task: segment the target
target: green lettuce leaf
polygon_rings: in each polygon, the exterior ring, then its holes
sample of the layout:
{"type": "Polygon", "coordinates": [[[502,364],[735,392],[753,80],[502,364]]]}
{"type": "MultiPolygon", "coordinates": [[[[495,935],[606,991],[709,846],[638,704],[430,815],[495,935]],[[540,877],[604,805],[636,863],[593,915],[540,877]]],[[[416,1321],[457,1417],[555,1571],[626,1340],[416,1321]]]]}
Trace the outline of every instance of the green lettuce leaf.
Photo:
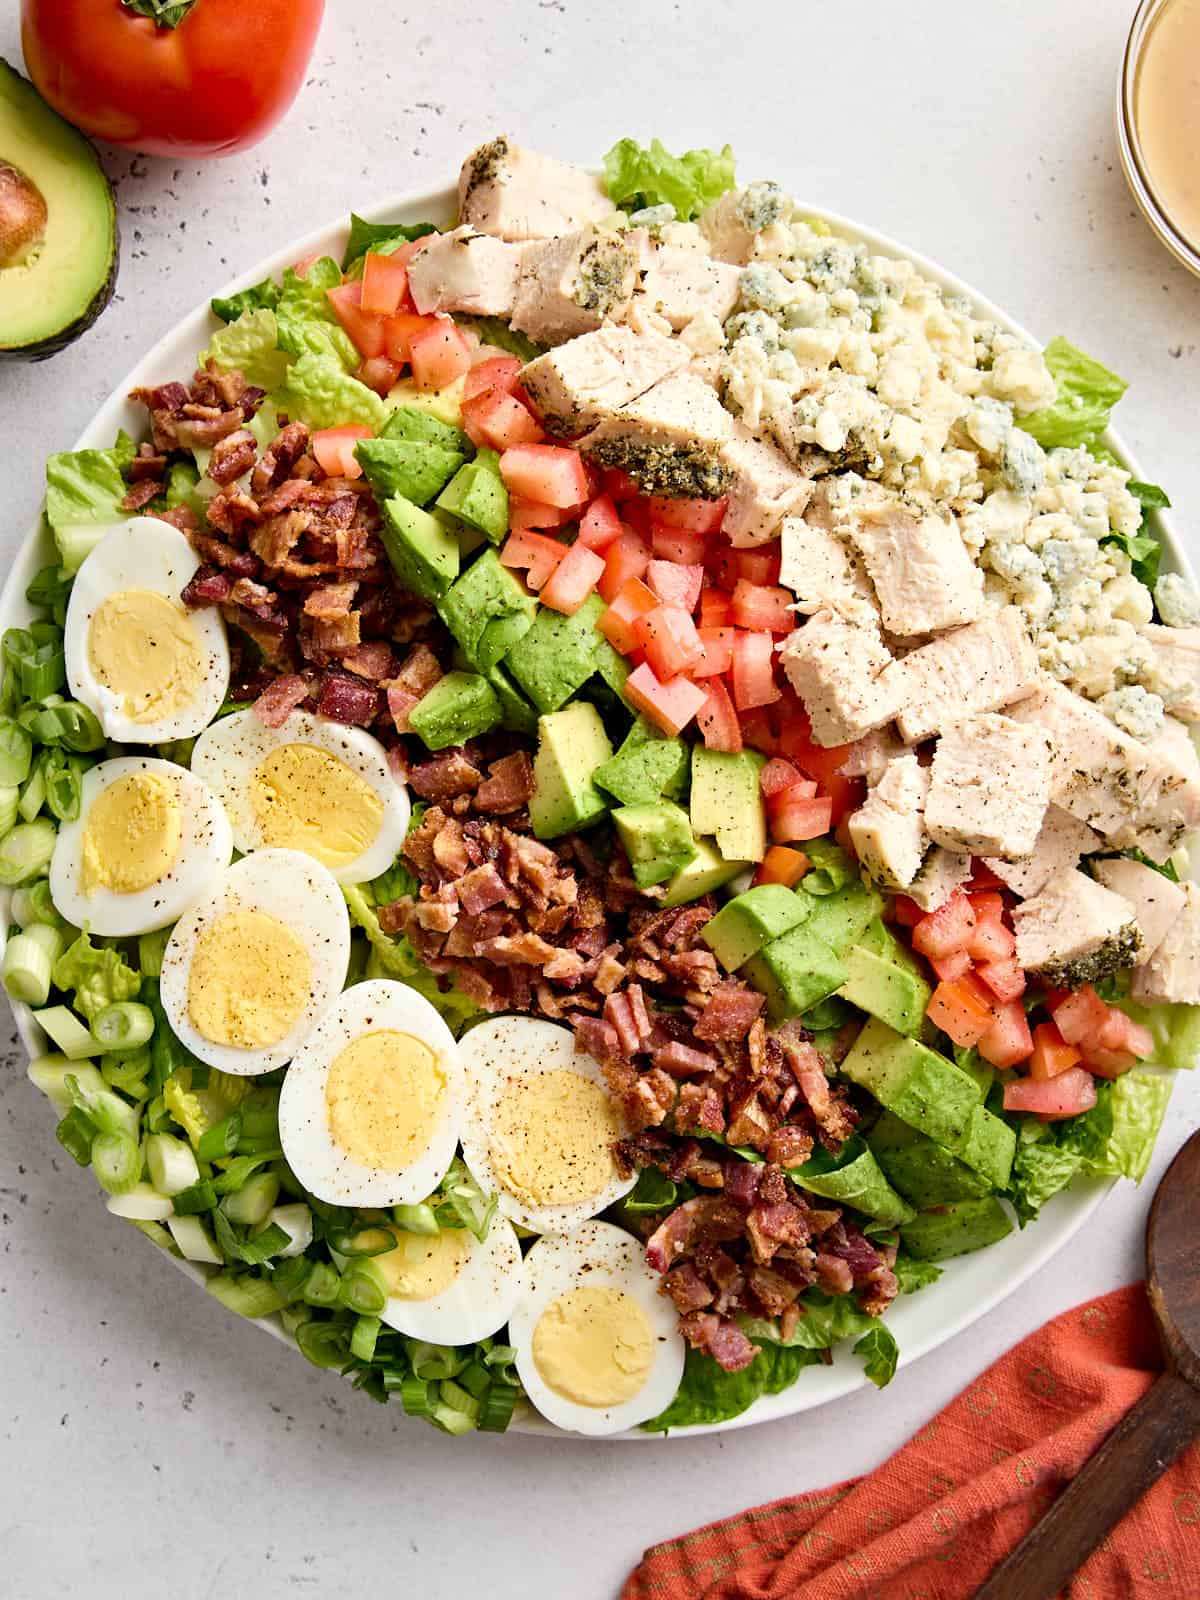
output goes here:
{"type": "Polygon", "coordinates": [[[804,853],[809,857],[811,868],[801,880],[800,886],[808,895],[825,896],[836,892],[850,882],[858,879],[858,873],[848,854],[831,839],[821,838],[806,842],[804,853]]]}
{"type": "Polygon", "coordinates": [[[942,1268],[933,1262],[919,1261],[902,1250],[897,1255],[893,1268],[897,1277],[901,1293],[915,1293],[937,1281],[942,1276],[942,1268]]]}
{"type": "Polygon", "coordinates": [[[501,317],[481,316],[459,316],[454,319],[459,325],[472,328],[479,336],[481,342],[504,350],[515,356],[523,362],[531,361],[543,352],[544,347],[538,345],[521,333],[514,330],[501,317]]]}
{"type": "Polygon", "coordinates": [[[98,946],[93,944],[88,934],[83,931],[54,963],[52,976],[55,987],[66,992],[73,992],[73,1006],[90,1023],[103,1008],[111,1003],[137,999],[141,983],[140,974],[126,964],[118,950],[110,945],[98,946]]]}
{"type": "Polygon", "coordinates": [[[1090,1111],[1063,1124],[1061,1143],[1079,1154],[1084,1170],[1094,1176],[1121,1176],[1139,1182],[1146,1172],[1173,1087],[1170,1077],[1153,1071],[1132,1070],[1111,1081],[1097,1083],[1097,1104],[1090,1111]]]}
{"type": "Polygon", "coordinates": [[[210,360],[223,370],[238,369],[249,383],[269,390],[277,387],[283,380],[290,363],[289,355],[278,348],[278,324],[275,312],[267,307],[246,311],[226,327],[214,334],[206,350],[201,353],[198,364],[203,366],[210,360]]]}
{"type": "Polygon", "coordinates": [[[226,323],[235,322],[244,312],[261,309],[273,309],[280,298],[280,287],[270,278],[228,297],[214,297],[210,303],[212,312],[226,323]]]}
{"type": "Polygon", "coordinates": [[[1045,347],[1044,359],[1057,385],[1057,398],[1052,405],[1019,418],[1017,425],[1030,434],[1045,448],[1088,446],[1098,442],[1108,424],[1112,408],[1126,391],[1126,382],[1059,336],[1045,347]]]}
{"type": "Polygon", "coordinates": [[[53,530],[81,525],[110,523],[123,520],[130,515],[119,504],[130,488],[123,475],[135,456],[135,445],[123,430],[112,448],[53,453],[46,461],[46,516],[53,530]]]}
{"type": "Polygon", "coordinates": [[[879,1388],[886,1386],[891,1380],[897,1368],[899,1351],[894,1335],[886,1324],[880,1322],[855,1343],[853,1353],[861,1357],[864,1363],[864,1371],[869,1380],[879,1388]]]}
{"type": "Polygon", "coordinates": [[[604,157],[605,184],[615,207],[631,211],[662,204],[672,205],[679,220],[691,220],[735,184],[735,160],[729,144],[721,150],[693,149],[676,158],[656,138],[645,148],[629,137],[618,141],[604,157]]]}
{"type": "Polygon", "coordinates": [[[376,393],[344,371],[335,361],[324,355],[305,353],[292,363],[286,377],[273,396],[278,409],[316,429],[361,422],[377,432],[386,417],[384,403],[376,393]]]}
{"type": "Polygon", "coordinates": [[[432,1003],[456,1035],[469,1023],[482,1014],[477,1003],[453,986],[445,990],[441,988],[438,976],[426,968],[406,938],[393,938],[381,928],[376,909],[363,885],[346,885],[343,890],[351,920],[366,936],[371,946],[372,958],[367,975],[392,977],[404,982],[432,1003]]]}
{"type": "Polygon", "coordinates": [[[860,1310],[850,1295],[830,1295],[811,1289],[799,1302],[804,1312],[790,1336],[785,1340],[780,1339],[778,1328],[773,1322],[755,1319],[744,1321],[743,1326],[748,1336],[755,1341],[820,1351],[828,1349],[841,1340],[865,1335],[878,1325],[878,1319],[860,1310]]]}
{"type": "Polygon", "coordinates": [[[349,235],[342,265],[346,271],[369,250],[386,255],[401,244],[437,231],[433,224],[423,223],[408,225],[396,223],[371,223],[351,212],[349,235]]]}
{"type": "Polygon", "coordinates": [[[313,262],[302,277],[290,268],[285,271],[278,303],[275,309],[278,327],[278,341],[280,348],[295,356],[313,354],[336,361],[346,372],[353,373],[361,363],[361,355],[339,323],[328,298],[328,290],[339,286],[343,280],[341,270],[331,257],[325,256],[313,262]]]}
{"type": "Polygon", "coordinates": [[[1007,1193],[1022,1228],[1037,1217],[1043,1205],[1072,1181],[1081,1170],[1082,1162],[1079,1152],[1062,1146],[1049,1126],[1028,1118],[1019,1125],[1018,1140],[1007,1193]]]}
{"type": "Polygon", "coordinates": [[[916,1212],[894,1189],[879,1167],[874,1155],[861,1138],[850,1139],[836,1158],[819,1147],[802,1166],[789,1169],[788,1175],[795,1184],[821,1197],[833,1200],[888,1225],[896,1225],[913,1220],[916,1212]]]}
{"type": "Polygon", "coordinates": [[[1130,536],[1113,531],[1102,543],[1122,548],[1130,559],[1133,576],[1151,590],[1157,580],[1161,558],[1161,543],[1149,530],[1149,515],[1152,511],[1169,507],[1171,501],[1160,487],[1131,479],[1125,487],[1139,500],[1142,507],[1142,518],[1137,532],[1130,536]]]}
{"type": "Polygon", "coordinates": [[[793,1384],[803,1368],[822,1360],[817,1352],[799,1347],[762,1346],[754,1361],[739,1373],[725,1372],[710,1356],[688,1348],[683,1377],[675,1397],[662,1413],[641,1426],[645,1431],[654,1432],[669,1428],[714,1423],[740,1415],[762,1395],[777,1393],[793,1384]]]}

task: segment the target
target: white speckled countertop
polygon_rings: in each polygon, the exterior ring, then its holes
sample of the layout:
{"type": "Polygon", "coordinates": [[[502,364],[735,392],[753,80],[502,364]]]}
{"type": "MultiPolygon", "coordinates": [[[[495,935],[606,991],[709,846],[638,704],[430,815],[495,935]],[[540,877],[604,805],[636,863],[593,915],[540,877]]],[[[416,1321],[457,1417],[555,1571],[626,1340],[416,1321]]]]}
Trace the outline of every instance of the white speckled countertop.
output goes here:
{"type": "MultiPolygon", "coordinates": [[[[254,152],[196,168],[111,152],[125,236],[118,296],[97,327],[53,361],[0,374],[2,550],[11,552],[36,513],[43,455],[67,446],[138,355],[220,282],[319,221],[395,189],[444,183],[472,144],[501,129],[566,158],[595,160],[618,135],[659,136],[671,147],[732,141],[745,177],[776,176],[799,194],[877,226],[944,262],[1045,338],[1063,331],[1132,381],[1118,423],[1148,476],[1168,486],[1186,539],[1200,516],[1195,420],[1200,394],[1200,287],[1156,245],[1123,186],[1112,137],[1114,81],[1132,0],[1018,0],[984,8],[943,0],[902,7],[857,0],[819,7],[763,0],[742,20],[717,0],[508,1],[479,23],[480,7],[449,0],[430,8],[331,0],[306,91],[280,129],[254,152]]],[[[0,1598],[166,1596],[179,1600],[396,1592],[432,1600],[471,1595],[609,1600],[644,1545],[766,1498],[812,1488],[870,1469],[1003,1350],[1055,1312],[1139,1274],[1141,1232],[1153,1182],[1198,1115],[1194,1083],[1179,1084],[1150,1179],[1112,1194],[1086,1233],[987,1320],[898,1376],[890,1388],[760,1429],[692,1442],[599,1445],[523,1437],[450,1440],[364,1399],[228,1315],[102,1210],[92,1178],[61,1157],[46,1103],[29,1087],[9,1021],[0,1085],[0,1598]]],[[[0,17],[0,55],[20,61],[15,4],[0,17]]]]}

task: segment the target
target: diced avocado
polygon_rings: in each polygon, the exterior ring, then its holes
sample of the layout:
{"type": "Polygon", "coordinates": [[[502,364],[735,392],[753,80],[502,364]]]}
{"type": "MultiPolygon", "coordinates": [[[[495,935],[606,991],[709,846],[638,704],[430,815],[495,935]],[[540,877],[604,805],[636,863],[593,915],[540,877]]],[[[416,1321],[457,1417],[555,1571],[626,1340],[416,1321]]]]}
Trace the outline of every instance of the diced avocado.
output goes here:
{"type": "Polygon", "coordinates": [[[595,668],[600,677],[614,694],[624,700],[626,682],[631,669],[626,659],[618,653],[606,638],[599,636],[595,657],[595,668]]]}
{"type": "Polygon", "coordinates": [[[895,965],[858,944],[847,950],[843,957],[850,977],[840,992],[842,997],[869,1014],[878,1018],[902,1034],[913,1035],[920,1029],[931,994],[930,986],[918,975],[895,965]]]}
{"type": "Polygon", "coordinates": [[[831,894],[820,896],[806,895],[814,903],[808,925],[812,932],[836,951],[843,952],[858,944],[868,926],[878,917],[882,903],[878,894],[860,879],[853,879],[831,894]]]}
{"type": "Polygon", "coordinates": [[[460,429],[439,419],[428,411],[402,405],[391,411],[380,433],[381,438],[431,443],[458,454],[465,460],[472,458],[475,452],[474,447],[466,434],[460,429]]]}
{"type": "Polygon", "coordinates": [[[378,503],[397,495],[423,507],[432,499],[463,463],[463,455],[437,444],[394,438],[362,439],[355,447],[355,453],[378,503]]]}
{"type": "Polygon", "coordinates": [[[727,857],[753,861],[762,861],[766,848],[765,812],[759,786],[759,777],[765,758],[750,750],[735,753],[717,752],[696,744],[692,753],[690,808],[694,833],[715,835],[720,851],[727,857]]]}
{"type": "Polygon", "coordinates": [[[606,606],[599,595],[592,595],[572,617],[540,606],[533,626],[505,657],[505,666],[541,713],[552,712],[565,705],[594,672],[597,644],[603,637],[596,631],[595,622],[606,606]]]}
{"type": "Polygon", "coordinates": [[[532,627],[538,608],[536,597],[528,593],[514,573],[501,564],[495,552],[489,548],[454,583],[438,604],[439,613],[473,666],[486,675],[532,627]]]}
{"type": "Polygon", "coordinates": [[[891,964],[924,979],[924,974],[921,964],[909,949],[897,939],[881,918],[875,917],[867,926],[861,937],[860,946],[891,964]]]}
{"type": "Polygon", "coordinates": [[[926,1136],[885,1110],[866,1137],[879,1165],[896,1190],[919,1209],[986,1194],[990,1186],[986,1179],[926,1136]]]}
{"type": "Polygon", "coordinates": [[[611,756],[612,749],[598,711],[586,702],[578,701],[562,710],[542,716],[538,722],[538,748],[534,763],[534,791],[528,808],[535,836],[544,840],[589,825],[608,810],[608,802],[591,781],[596,767],[611,756]]]}
{"type": "Polygon", "coordinates": [[[453,532],[444,522],[404,498],[397,496],[383,502],[381,535],[388,557],[402,586],[418,597],[433,601],[441,597],[458,575],[460,562],[459,548],[453,532]]]}
{"type": "Polygon", "coordinates": [[[871,1149],[858,1139],[852,1139],[837,1158],[818,1148],[802,1166],[789,1169],[789,1175],[796,1184],[819,1196],[850,1206],[870,1217],[893,1226],[912,1220],[916,1214],[915,1209],[894,1189],[881,1169],[871,1149]]]}
{"type": "Polygon", "coordinates": [[[689,750],[682,740],[663,735],[640,715],[633,725],[616,755],[595,773],[595,781],[628,806],[654,800],[664,796],[675,800],[679,797],[686,782],[689,765],[689,750]]]}
{"type": "Polygon", "coordinates": [[[408,378],[400,381],[390,390],[384,401],[387,410],[404,409],[423,412],[455,428],[460,421],[465,379],[460,378],[440,390],[425,390],[418,388],[414,380],[408,378]]]}
{"type": "Polygon", "coordinates": [[[909,1254],[921,1260],[936,1261],[972,1252],[997,1242],[1012,1232],[1013,1223],[996,1196],[989,1195],[981,1198],[963,1199],[920,1214],[911,1222],[901,1226],[901,1240],[909,1254]]]}
{"type": "Polygon", "coordinates": [[[509,731],[531,735],[537,735],[538,714],[513,683],[503,666],[498,665],[485,674],[496,694],[501,707],[501,726],[509,731]]]}
{"type": "Polygon", "coordinates": [[[613,814],[613,821],[629,859],[635,884],[642,888],[668,880],[696,856],[697,850],[688,814],[671,802],[662,800],[618,808],[613,814]]]}
{"type": "Polygon", "coordinates": [[[473,673],[453,671],[442,677],[409,712],[409,724],[431,751],[459,745],[496,727],[501,721],[500,703],[492,687],[485,678],[473,673]]]}
{"type": "Polygon", "coordinates": [[[508,530],[508,494],[499,470],[499,456],[491,449],[480,449],[474,460],[460,467],[440,493],[436,503],[439,508],[482,533],[494,544],[500,543],[508,530]]]}
{"type": "MultiPolygon", "coordinates": [[[[869,1091],[882,1106],[952,1151],[962,1143],[970,1117],[980,1104],[977,1087],[970,1077],[951,1062],[913,1039],[905,1038],[877,1018],[869,1022],[840,1066],[843,1075],[869,1091]]],[[[809,932],[808,924],[799,931],[809,932]]]]}
{"type": "Polygon", "coordinates": [[[978,1173],[995,1189],[1005,1189],[1009,1183],[1016,1146],[1016,1132],[1002,1119],[981,1105],[971,1114],[962,1140],[953,1152],[961,1161],[978,1173]]]}
{"type": "Polygon", "coordinates": [[[728,902],[703,928],[702,937],[726,971],[734,972],[766,946],[806,919],[811,909],[810,897],[802,897],[780,884],[763,884],[749,889],[728,902]]]}
{"type": "Polygon", "coordinates": [[[995,1080],[995,1069],[980,1056],[976,1049],[955,1049],[955,1063],[975,1082],[981,1100],[986,1100],[995,1080]]]}
{"type": "Polygon", "coordinates": [[[806,924],[802,923],[767,945],[741,968],[740,975],[766,996],[768,1014],[772,1023],[780,1023],[803,1013],[842,987],[847,977],[846,968],[834,952],[818,938],[812,937],[806,924]]]}
{"type": "Polygon", "coordinates": [[[663,908],[671,908],[688,903],[716,890],[744,871],[750,864],[745,862],[724,860],[712,839],[695,838],[696,855],[668,881],[664,898],[657,903],[663,908]]]}

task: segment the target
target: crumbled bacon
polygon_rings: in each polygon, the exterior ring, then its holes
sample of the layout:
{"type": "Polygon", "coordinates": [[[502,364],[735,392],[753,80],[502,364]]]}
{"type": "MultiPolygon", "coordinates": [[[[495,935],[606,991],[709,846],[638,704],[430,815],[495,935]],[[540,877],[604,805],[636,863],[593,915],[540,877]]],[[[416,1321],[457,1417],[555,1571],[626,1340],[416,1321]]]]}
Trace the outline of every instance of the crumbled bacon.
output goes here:
{"type": "Polygon", "coordinates": [[[121,500],[120,505],[123,510],[135,512],[141,509],[158,495],[162,489],[162,484],[148,478],[135,482],[121,500]]]}
{"type": "Polygon", "coordinates": [[[294,673],[276,678],[254,702],[253,710],[260,721],[268,728],[279,728],[286,722],[292,711],[302,704],[308,694],[308,686],[304,678],[294,673]]]}
{"type": "Polygon", "coordinates": [[[342,673],[330,672],[322,679],[317,706],[319,714],[349,725],[368,725],[376,715],[378,695],[375,687],[342,673]]]}

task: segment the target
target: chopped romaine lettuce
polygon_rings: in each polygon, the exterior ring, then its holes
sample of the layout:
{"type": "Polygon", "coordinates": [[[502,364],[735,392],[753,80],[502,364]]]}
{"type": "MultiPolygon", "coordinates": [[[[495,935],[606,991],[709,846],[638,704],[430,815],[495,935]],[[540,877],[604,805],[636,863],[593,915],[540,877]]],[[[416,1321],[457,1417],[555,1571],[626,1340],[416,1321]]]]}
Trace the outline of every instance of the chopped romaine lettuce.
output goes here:
{"type": "Polygon", "coordinates": [[[1146,1173],[1172,1089],[1172,1079],[1158,1072],[1134,1069],[1109,1082],[1097,1083],[1097,1103],[1090,1111],[1063,1124],[1062,1144],[1079,1153],[1085,1171],[1094,1176],[1123,1176],[1139,1183],[1146,1173]]]}
{"type": "Polygon", "coordinates": [[[1112,408],[1128,388],[1126,382],[1060,336],[1046,346],[1044,353],[1046,364],[1057,385],[1057,398],[1052,405],[1017,419],[1019,426],[1045,448],[1089,446],[1099,441],[1108,424],[1112,408]]]}
{"type": "Polygon", "coordinates": [[[375,392],[345,372],[333,358],[309,352],[300,356],[289,368],[286,379],[273,396],[278,409],[316,429],[360,422],[378,432],[386,415],[384,403],[375,392]]]}
{"type": "Polygon", "coordinates": [[[1078,1152],[1060,1145],[1051,1127],[1032,1119],[1023,1120],[1018,1129],[1018,1139],[1007,1194],[1012,1203],[1021,1228],[1037,1217],[1042,1206],[1071,1182],[1081,1170],[1082,1162],[1078,1152]]]}
{"type": "Polygon", "coordinates": [[[87,933],[83,931],[54,963],[53,980],[56,989],[73,992],[74,1008],[90,1022],[107,1005],[136,998],[141,985],[140,975],[125,963],[118,949],[110,945],[95,945],[87,933]]]}
{"type": "Polygon", "coordinates": [[[363,885],[342,886],[352,922],[366,934],[372,953],[367,975],[382,975],[399,979],[415,989],[432,1003],[456,1035],[470,1021],[481,1014],[478,1005],[454,986],[444,991],[440,986],[438,976],[425,967],[406,938],[393,938],[381,929],[375,907],[363,885]]]}
{"type": "Polygon", "coordinates": [[[900,1249],[896,1257],[893,1269],[896,1275],[901,1293],[915,1293],[937,1281],[942,1276],[942,1267],[932,1262],[920,1261],[900,1249]]]}
{"type": "Polygon", "coordinates": [[[1158,576],[1161,558],[1161,543],[1149,530],[1149,515],[1152,511],[1168,507],[1171,503],[1165,492],[1158,486],[1130,479],[1126,487],[1139,501],[1142,507],[1142,518],[1137,532],[1132,535],[1113,532],[1101,542],[1121,548],[1130,557],[1132,576],[1152,590],[1158,576]]]}
{"type": "Polygon", "coordinates": [[[763,1346],[753,1362],[740,1372],[725,1372],[711,1357],[694,1349],[688,1350],[681,1384],[673,1400],[661,1414],[641,1425],[645,1431],[654,1432],[676,1427],[715,1423],[740,1415],[762,1395],[777,1393],[794,1382],[803,1368],[821,1360],[818,1351],[796,1346],[786,1347],[776,1344],[763,1346]]]}
{"type": "Polygon", "coordinates": [[[226,323],[235,322],[244,312],[261,309],[274,309],[280,295],[280,287],[270,278],[228,297],[216,297],[210,302],[213,313],[226,323]]]}
{"type": "Polygon", "coordinates": [[[108,449],[89,449],[51,454],[46,461],[46,517],[55,535],[65,575],[73,574],[102,533],[104,525],[125,520],[130,514],[120,505],[130,486],[122,476],[134,458],[136,448],[131,438],[121,430],[115,445],[108,449]],[[90,541],[77,535],[61,537],[65,529],[97,528],[96,537],[90,541]]]}
{"type": "Polygon", "coordinates": [[[351,212],[349,235],[343,261],[343,270],[347,270],[369,250],[386,255],[401,244],[437,231],[433,224],[423,223],[409,225],[397,223],[371,223],[351,212]]]}
{"type": "Polygon", "coordinates": [[[735,160],[729,144],[719,151],[701,148],[691,150],[676,158],[655,138],[648,147],[641,147],[632,137],[618,141],[604,157],[605,183],[615,207],[631,211],[668,203],[681,221],[691,220],[735,184],[735,160]]]}
{"type": "Polygon", "coordinates": [[[213,335],[208,347],[199,356],[201,366],[211,360],[221,369],[238,369],[248,383],[271,390],[282,382],[290,362],[290,356],[278,348],[278,325],[275,311],[266,307],[245,312],[233,322],[213,335]]]}

